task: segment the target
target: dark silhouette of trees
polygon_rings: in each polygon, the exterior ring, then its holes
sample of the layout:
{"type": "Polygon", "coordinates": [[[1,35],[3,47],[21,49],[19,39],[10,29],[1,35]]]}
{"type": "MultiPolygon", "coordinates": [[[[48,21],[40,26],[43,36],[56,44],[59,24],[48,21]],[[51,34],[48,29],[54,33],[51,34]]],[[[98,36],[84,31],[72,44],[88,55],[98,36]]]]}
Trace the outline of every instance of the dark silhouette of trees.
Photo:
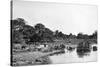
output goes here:
{"type": "Polygon", "coordinates": [[[35,29],[38,30],[44,29],[45,27],[43,24],[39,23],[35,25],[35,29]]]}
{"type": "Polygon", "coordinates": [[[77,36],[78,39],[82,39],[83,38],[83,34],[82,33],[78,33],[77,36]]]}
{"type": "Polygon", "coordinates": [[[71,32],[69,35],[65,34],[58,30],[57,30],[54,32],[48,28],[44,27],[46,26],[40,23],[36,24],[34,27],[30,25],[27,25],[25,20],[21,18],[16,18],[18,19],[11,20],[11,24],[12,36],[12,43],[26,43],[27,44],[37,42],[53,42],[55,38],[56,39],[76,39],[74,38],[79,39],[97,39],[97,31],[96,31],[91,35],[84,34],[82,33],[78,33],[77,36],[72,34],[71,32]]]}
{"type": "Polygon", "coordinates": [[[40,37],[42,38],[40,38],[42,42],[45,41],[54,41],[52,40],[53,36],[53,33],[50,29],[46,28],[43,24],[39,23],[35,25],[35,31],[38,36],[40,37]]]}
{"type": "Polygon", "coordinates": [[[11,25],[12,29],[18,30],[23,28],[22,27],[25,25],[25,20],[21,18],[18,18],[14,20],[11,20],[11,25]]]}
{"type": "Polygon", "coordinates": [[[78,39],[97,39],[97,31],[96,31],[91,35],[84,34],[82,33],[78,33],[77,38],[78,39]]]}
{"type": "Polygon", "coordinates": [[[25,20],[20,18],[13,20],[11,20],[11,22],[12,26],[11,24],[12,30],[12,39],[13,41],[11,42],[16,43],[24,43],[22,42],[29,44],[30,43],[39,42],[43,41],[41,42],[46,41],[53,41],[53,33],[50,29],[46,28],[43,24],[39,23],[37,24],[33,27],[29,25],[25,24],[25,20]]]}
{"type": "Polygon", "coordinates": [[[80,33],[78,33],[77,38],[80,39],[89,39],[89,35],[80,33]]]}
{"type": "Polygon", "coordinates": [[[31,42],[31,37],[35,34],[35,30],[32,26],[28,25],[25,25],[23,28],[23,32],[22,30],[23,34],[23,38],[27,44],[31,42]]]}
{"type": "Polygon", "coordinates": [[[94,39],[97,39],[97,31],[95,31],[92,35],[93,40],[94,39]]]}
{"type": "Polygon", "coordinates": [[[21,43],[23,41],[22,37],[23,39],[22,31],[23,27],[25,24],[25,20],[21,18],[17,18],[19,19],[11,20],[11,26],[12,30],[11,28],[12,32],[12,43],[21,43]]]}
{"type": "Polygon", "coordinates": [[[69,39],[75,39],[76,37],[76,35],[73,35],[71,32],[68,36],[69,39]]]}
{"type": "Polygon", "coordinates": [[[58,38],[59,39],[60,38],[65,39],[66,38],[66,34],[65,34],[60,31],[56,30],[54,33],[54,37],[57,39],[58,38]]]}

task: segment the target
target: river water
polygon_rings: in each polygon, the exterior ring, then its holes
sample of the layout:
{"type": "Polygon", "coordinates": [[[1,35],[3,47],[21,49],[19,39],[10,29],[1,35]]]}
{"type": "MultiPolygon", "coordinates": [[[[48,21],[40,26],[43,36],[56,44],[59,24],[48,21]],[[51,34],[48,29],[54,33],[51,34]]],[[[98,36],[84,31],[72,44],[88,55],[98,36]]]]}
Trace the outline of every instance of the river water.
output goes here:
{"type": "Polygon", "coordinates": [[[97,51],[94,51],[90,50],[92,51],[88,53],[82,57],[79,57],[79,56],[76,51],[76,49],[73,51],[69,51],[66,49],[65,48],[65,53],[63,54],[56,55],[50,56],[51,62],[54,64],[58,64],[69,63],[82,62],[92,62],[97,61],[97,51]]]}

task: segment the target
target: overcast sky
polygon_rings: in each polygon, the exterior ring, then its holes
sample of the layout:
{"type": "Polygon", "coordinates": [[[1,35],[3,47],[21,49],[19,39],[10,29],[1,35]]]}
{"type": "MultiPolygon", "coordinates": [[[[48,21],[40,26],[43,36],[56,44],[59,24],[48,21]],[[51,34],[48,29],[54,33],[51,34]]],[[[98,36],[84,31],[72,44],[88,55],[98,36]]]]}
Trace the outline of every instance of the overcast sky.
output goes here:
{"type": "Polygon", "coordinates": [[[38,23],[42,23],[43,24],[48,28],[49,28],[54,31],[57,30],[59,30],[66,34],[67,34],[71,33],[76,34],[80,32],[84,33],[85,34],[92,34],[96,29],[97,31],[97,6],[87,5],[82,5],[70,4],[54,3],[38,2],[26,1],[14,0],[13,3],[13,19],[20,18],[22,18],[26,20],[27,22],[27,24],[29,24],[33,26],[38,23]]]}

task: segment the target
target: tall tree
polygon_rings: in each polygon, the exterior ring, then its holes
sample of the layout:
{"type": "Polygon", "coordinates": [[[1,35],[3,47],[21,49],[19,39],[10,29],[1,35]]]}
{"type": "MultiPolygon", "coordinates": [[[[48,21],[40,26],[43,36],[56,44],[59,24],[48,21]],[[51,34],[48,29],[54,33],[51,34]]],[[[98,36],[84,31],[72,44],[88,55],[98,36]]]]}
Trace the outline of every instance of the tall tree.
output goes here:
{"type": "Polygon", "coordinates": [[[21,18],[18,18],[14,20],[11,20],[11,27],[12,33],[11,31],[12,35],[12,43],[21,43],[23,40],[22,30],[24,25],[25,25],[25,20],[21,18]]]}

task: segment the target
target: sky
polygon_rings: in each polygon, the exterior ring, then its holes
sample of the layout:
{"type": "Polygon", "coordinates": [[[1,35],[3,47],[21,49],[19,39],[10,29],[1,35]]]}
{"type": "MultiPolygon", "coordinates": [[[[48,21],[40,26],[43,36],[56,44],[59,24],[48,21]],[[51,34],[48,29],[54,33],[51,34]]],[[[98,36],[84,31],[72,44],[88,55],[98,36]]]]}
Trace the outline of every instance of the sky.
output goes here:
{"type": "Polygon", "coordinates": [[[97,31],[98,21],[97,6],[93,5],[86,5],[72,4],[58,3],[42,2],[26,1],[14,0],[13,3],[13,9],[12,13],[13,11],[12,17],[13,15],[13,19],[20,18],[26,19],[25,20],[27,23],[28,24],[32,26],[36,25],[37,23],[41,23],[45,25],[45,27],[46,27],[54,31],[57,30],[61,31],[66,34],[68,34],[72,33],[76,35],[77,34],[80,32],[84,33],[85,34],[92,34],[96,29],[97,31]]]}

